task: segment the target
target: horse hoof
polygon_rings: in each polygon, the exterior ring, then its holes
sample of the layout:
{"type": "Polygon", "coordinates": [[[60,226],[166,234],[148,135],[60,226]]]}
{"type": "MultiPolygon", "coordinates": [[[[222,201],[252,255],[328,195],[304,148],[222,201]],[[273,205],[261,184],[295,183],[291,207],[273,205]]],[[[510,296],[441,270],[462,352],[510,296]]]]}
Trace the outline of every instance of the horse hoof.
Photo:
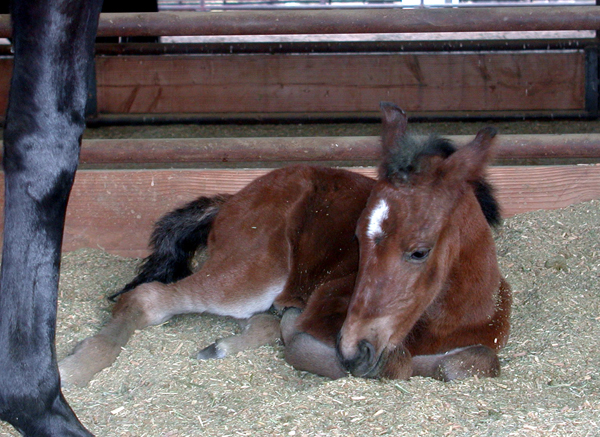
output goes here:
{"type": "Polygon", "coordinates": [[[197,355],[197,359],[201,360],[216,359],[222,359],[227,355],[225,351],[218,347],[220,346],[216,342],[201,350],[197,355]]]}

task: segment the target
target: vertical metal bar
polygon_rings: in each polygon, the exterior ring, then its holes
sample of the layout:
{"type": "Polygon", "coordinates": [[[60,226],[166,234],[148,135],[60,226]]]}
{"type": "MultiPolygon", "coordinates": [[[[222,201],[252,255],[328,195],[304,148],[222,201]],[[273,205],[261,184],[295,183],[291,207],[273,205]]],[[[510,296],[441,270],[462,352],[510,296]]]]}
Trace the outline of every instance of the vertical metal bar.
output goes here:
{"type": "MultiPolygon", "coordinates": [[[[597,29],[596,32],[596,39],[599,40],[600,40],[600,29],[597,29]]],[[[600,6],[600,0],[596,0],[596,6],[600,6]]]]}
{"type": "MultiPolygon", "coordinates": [[[[595,77],[596,79],[595,87],[596,91],[596,98],[595,102],[596,108],[595,116],[597,119],[599,115],[598,112],[598,107],[600,104],[600,94],[598,90],[600,79],[600,60],[598,56],[598,52],[600,47],[600,29],[596,30],[595,46],[594,51],[595,49],[595,55],[596,59],[594,64],[596,67],[595,77]]],[[[596,6],[600,8],[600,0],[596,0],[596,6]]],[[[589,97],[592,98],[592,96],[589,97]]]]}
{"type": "Polygon", "coordinates": [[[586,110],[591,117],[598,118],[599,112],[598,113],[599,105],[599,94],[598,90],[599,80],[598,49],[598,45],[585,49],[585,66],[586,72],[585,85],[585,102],[586,110]]]}

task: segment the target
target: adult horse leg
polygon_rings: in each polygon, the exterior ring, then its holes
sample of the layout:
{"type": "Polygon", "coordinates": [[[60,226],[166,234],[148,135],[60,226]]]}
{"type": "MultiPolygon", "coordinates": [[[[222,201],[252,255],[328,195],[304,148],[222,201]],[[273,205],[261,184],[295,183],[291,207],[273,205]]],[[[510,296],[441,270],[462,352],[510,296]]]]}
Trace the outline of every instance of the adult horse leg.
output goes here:
{"type": "Polygon", "coordinates": [[[94,42],[101,1],[50,0],[46,1],[22,0],[12,4],[14,57],[14,64],[4,138],[5,206],[4,237],[0,302],[0,373],[0,418],[9,422],[26,436],[90,436],[79,422],[62,395],[54,347],[58,277],[62,236],[66,205],[77,163],[81,136],[85,125],[84,112],[87,96],[87,78],[92,68],[94,42]]]}

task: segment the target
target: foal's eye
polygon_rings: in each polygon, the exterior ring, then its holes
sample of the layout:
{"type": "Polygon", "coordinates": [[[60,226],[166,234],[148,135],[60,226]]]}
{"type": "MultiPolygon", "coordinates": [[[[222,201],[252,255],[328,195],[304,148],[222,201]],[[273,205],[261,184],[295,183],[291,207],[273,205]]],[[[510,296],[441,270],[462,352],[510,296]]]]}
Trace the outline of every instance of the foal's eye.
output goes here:
{"type": "Polygon", "coordinates": [[[430,253],[431,249],[429,248],[420,248],[413,251],[407,252],[405,255],[405,259],[410,262],[416,263],[420,263],[425,261],[428,257],[430,253]]]}

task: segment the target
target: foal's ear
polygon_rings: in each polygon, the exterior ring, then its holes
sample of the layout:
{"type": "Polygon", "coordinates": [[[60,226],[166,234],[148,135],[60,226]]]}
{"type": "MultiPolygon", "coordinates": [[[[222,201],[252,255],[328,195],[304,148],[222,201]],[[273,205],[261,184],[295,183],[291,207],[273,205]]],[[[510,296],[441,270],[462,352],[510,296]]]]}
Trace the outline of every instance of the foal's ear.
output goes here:
{"type": "Polygon", "coordinates": [[[457,178],[461,180],[474,181],[481,179],[484,175],[485,168],[492,158],[493,152],[493,140],[497,133],[497,129],[490,127],[479,130],[474,140],[459,149],[444,161],[443,165],[443,169],[446,174],[452,178],[457,178]]]}
{"type": "Polygon", "coordinates": [[[380,102],[380,106],[382,113],[382,145],[384,156],[388,155],[394,148],[396,141],[403,137],[405,133],[407,125],[407,116],[405,112],[395,104],[388,102],[380,102]]]}

